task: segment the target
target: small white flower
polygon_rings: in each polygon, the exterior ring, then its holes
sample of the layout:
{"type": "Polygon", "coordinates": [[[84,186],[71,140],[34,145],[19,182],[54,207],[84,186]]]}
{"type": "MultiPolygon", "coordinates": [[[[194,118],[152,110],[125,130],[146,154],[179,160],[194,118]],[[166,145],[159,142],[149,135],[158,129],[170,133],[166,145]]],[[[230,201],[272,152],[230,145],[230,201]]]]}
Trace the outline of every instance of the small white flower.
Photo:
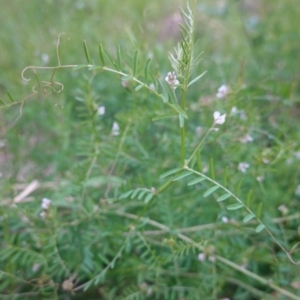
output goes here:
{"type": "Polygon", "coordinates": [[[253,137],[248,134],[247,134],[243,137],[242,137],[239,139],[241,143],[245,143],[252,142],[254,140],[253,137]]]}
{"type": "Polygon", "coordinates": [[[199,253],[198,258],[199,261],[201,262],[205,261],[206,257],[207,256],[203,253],[199,253]]]}
{"type": "Polygon", "coordinates": [[[229,219],[228,221],[228,218],[225,216],[222,217],[222,222],[224,223],[228,223],[229,219]]]}
{"type": "Polygon", "coordinates": [[[300,196],[300,185],[298,185],[296,189],[295,194],[298,196],[300,196]]]}
{"type": "Polygon", "coordinates": [[[237,106],[236,108],[235,106],[231,108],[230,114],[233,115],[237,114],[238,112],[237,106]]]}
{"type": "Polygon", "coordinates": [[[227,86],[223,84],[224,85],[221,85],[218,89],[217,95],[216,93],[217,98],[222,99],[224,99],[227,95],[229,91],[229,90],[228,86],[227,86]]]}
{"type": "Polygon", "coordinates": [[[50,206],[51,202],[51,200],[46,198],[44,198],[43,197],[41,206],[44,210],[48,210],[50,206]]]}
{"type": "Polygon", "coordinates": [[[213,115],[214,119],[214,124],[219,124],[221,125],[225,122],[226,114],[221,115],[220,113],[221,112],[215,111],[213,115]]]}
{"type": "Polygon", "coordinates": [[[174,71],[172,72],[168,72],[167,77],[166,75],[165,80],[170,86],[171,87],[174,89],[178,86],[176,85],[179,85],[179,81],[177,80],[175,72],[174,71]]]}
{"type": "Polygon", "coordinates": [[[240,164],[239,162],[238,169],[238,170],[244,173],[245,173],[250,166],[250,164],[246,162],[241,162],[240,164]]]}
{"type": "Polygon", "coordinates": [[[97,110],[97,114],[100,115],[104,115],[105,113],[105,106],[99,106],[97,110]]]}
{"type": "Polygon", "coordinates": [[[114,136],[118,136],[120,132],[120,128],[117,122],[113,122],[112,129],[112,135],[114,136]]]}
{"type": "Polygon", "coordinates": [[[258,182],[262,182],[264,180],[264,176],[257,176],[256,179],[258,182]]]}

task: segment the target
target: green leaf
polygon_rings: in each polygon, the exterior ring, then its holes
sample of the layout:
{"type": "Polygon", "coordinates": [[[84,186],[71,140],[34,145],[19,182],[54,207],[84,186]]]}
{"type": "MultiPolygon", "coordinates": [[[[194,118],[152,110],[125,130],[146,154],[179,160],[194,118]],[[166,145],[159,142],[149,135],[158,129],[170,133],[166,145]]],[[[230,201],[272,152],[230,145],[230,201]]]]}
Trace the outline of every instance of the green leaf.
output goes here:
{"type": "Polygon", "coordinates": [[[5,105],[5,102],[1,99],[0,98],[0,103],[1,105],[5,105]]]}
{"type": "Polygon", "coordinates": [[[255,230],[257,233],[261,232],[265,227],[265,225],[261,224],[257,226],[255,230]]]}
{"type": "Polygon", "coordinates": [[[203,197],[207,197],[208,196],[214,192],[220,187],[218,186],[214,186],[212,187],[206,191],[203,195],[203,197]]]}
{"type": "Polygon", "coordinates": [[[228,210],[236,210],[241,208],[244,207],[244,204],[240,203],[235,203],[237,204],[233,204],[226,207],[228,210]]]}
{"type": "Polygon", "coordinates": [[[135,89],[135,91],[137,91],[141,89],[143,86],[144,88],[144,84],[139,84],[135,89]]]}
{"type": "Polygon", "coordinates": [[[222,179],[223,186],[226,186],[227,184],[228,168],[228,165],[225,169],[225,171],[223,175],[223,181],[222,179]]]}
{"type": "Polygon", "coordinates": [[[13,97],[9,91],[7,91],[7,95],[11,101],[11,102],[15,102],[15,101],[13,97]]]}
{"type": "Polygon", "coordinates": [[[141,191],[138,196],[138,200],[141,200],[145,194],[147,192],[149,192],[145,189],[141,191]]]}
{"type": "Polygon", "coordinates": [[[181,129],[182,128],[184,127],[184,117],[180,114],[178,115],[179,119],[179,123],[181,129]]]}
{"type": "Polygon", "coordinates": [[[251,202],[253,194],[253,190],[250,190],[247,195],[247,199],[246,202],[248,207],[250,207],[251,202]]]}
{"type": "Polygon", "coordinates": [[[157,116],[153,118],[152,117],[152,121],[155,121],[170,117],[177,116],[177,114],[175,113],[168,113],[166,114],[157,116]]]}
{"type": "Polygon", "coordinates": [[[196,82],[205,75],[207,71],[204,71],[204,72],[191,81],[188,85],[188,87],[192,85],[192,84],[196,82]]]}
{"type": "Polygon", "coordinates": [[[118,45],[117,48],[117,62],[118,70],[121,71],[122,67],[121,51],[120,45],[118,45]]]}
{"type": "Polygon", "coordinates": [[[257,208],[256,214],[257,218],[260,218],[262,210],[263,203],[261,202],[260,202],[257,208]]]}
{"type": "Polygon", "coordinates": [[[91,63],[90,58],[87,46],[85,39],[83,42],[84,50],[87,61],[90,66],[91,63]]]}
{"type": "Polygon", "coordinates": [[[185,111],[183,111],[179,105],[175,104],[171,104],[172,107],[180,114],[185,118],[188,119],[188,117],[185,111]]]}
{"type": "Polygon", "coordinates": [[[184,172],[179,175],[172,180],[172,181],[176,181],[188,176],[194,173],[191,173],[193,172],[187,171],[185,172],[184,172]]]}
{"type": "Polygon", "coordinates": [[[103,49],[102,44],[99,44],[99,49],[98,47],[99,51],[99,56],[101,61],[104,66],[105,64],[105,62],[103,49]]]}
{"type": "Polygon", "coordinates": [[[141,189],[137,189],[132,192],[134,193],[132,193],[130,198],[133,199],[136,197],[140,190],[141,189]]]}
{"type": "Polygon", "coordinates": [[[255,215],[251,213],[247,215],[243,218],[243,222],[246,223],[255,217],[255,215]]]}
{"type": "Polygon", "coordinates": [[[99,69],[103,70],[103,67],[101,66],[95,65],[91,65],[93,66],[88,66],[88,69],[91,70],[99,70],[99,69]]]}
{"type": "Polygon", "coordinates": [[[138,66],[138,50],[136,50],[134,54],[133,70],[133,75],[135,78],[137,70],[138,66]]]}
{"type": "Polygon", "coordinates": [[[225,200],[229,198],[230,196],[231,198],[231,194],[227,193],[221,196],[217,199],[217,202],[220,202],[225,200]]]}
{"type": "Polygon", "coordinates": [[[83,68],[87,67],[87,65],[77,65],[77,66],[72,68],[72,72],[73,71],[83,68]]]}
{"type": "Polygon", "coordinates": [[[108,52],[104,50],[105,55],[106,55],[113,66],[117,69],[117,66],[113,59],[108,52]]]}
{"type": "Polygon", "coordinates": [[[161,175],[160,174],[160,178],[164,178],[180,171],[181,170],[183,169],[181,168],[174,168],[176,169],[172,169],[166,172],[161,175]]]}
{"type": "Polygon", "coordinates": [[[149,68],[151,60],[149,57],[145,65],[144,72],[144,78],[145,76],[144,81],[146,83],[147,83],[149,71],[149,68]]]}
{"type": "Polygon", "coordinates": [[[211,177],[214,181],[215,179],[214,165],[213,158],[210,158],[209,165],[209,166],[211,177]]]}
{"type": "Polygon", "coordinates": [[[124,199],[130,196],[131,194],[132,192],[133,194],[133,190],[129,190],[131,191],[128,191],[120,195],[119,199],[124,199]]]}
{"type": "Polygon", "coordinates": [[[205,180],[207,178],[201,177],[199,178],[197,178],[193,180],[186,185],[190,186],[196,184],[205,180]]]}
{"type": "Polygon", "coordinates": [[[159,79],[159,82],[161,86],[163,91],[162,96],[164,103],[167,103],[169,98],[169,95],[167,85],[165,81],[161,79],[159,79]]]}
{"type": "Polygon", "coordinates": [[[152,199],[153,195],[152,193],[149,193],[146,197],[144,201],[146,203],[147,203],[152,199]]]}

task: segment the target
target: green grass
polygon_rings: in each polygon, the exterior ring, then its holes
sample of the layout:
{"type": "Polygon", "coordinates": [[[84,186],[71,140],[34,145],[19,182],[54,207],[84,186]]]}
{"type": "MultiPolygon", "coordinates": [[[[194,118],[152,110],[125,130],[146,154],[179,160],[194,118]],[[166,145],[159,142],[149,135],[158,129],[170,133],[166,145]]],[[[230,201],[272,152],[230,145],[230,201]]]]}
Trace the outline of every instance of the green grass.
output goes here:
{"type": "MultiPolygon", "coordinates": [[[[300,56],[298,44],[300,31],[297,21],[300,11],[296,0],[279,1],[199,1],[194,9],[196,50],[202,52],[201,61],[192,73],[191,80],[206,70],[205,75],[188,89],[185,106],[179,101],[188,118],[185,122],[185,131],[179,127],[178,115],[154,121],[156,117],[173,111],[159,96],[164,90],[158,86],[158,96],[144,87],[137,90],[137,83],[103,69],[96,70],[64,68],[58,69],[53,77],[58,90],[63,84],[64,90],[56,92],[49,87],[33,93],[52,79],[53,70],[37,69],[36,78],[29,68],[23,75],[32,81],[22,81],[21,72],[27,66],[58,66],[56,47],[60,33],[59,57],[61,65],[87,65],[83,44],[85,40],[92,65],[103,66],[98,51],[99,42],[117,63],[117,45],[122,51],[122,72],[134,72],[134,52],[138,49],[137,79],[143,82],[146,60],[151,59],[147,85],[162,80],[172,70],[168,55],[180,40],[178,21],[179,7],[186,9],[185,1],[154,1],[126,0],[121,5],[119,1],[43,1],[33,0],[29,2],[0,0],[2,27],[0,34],[0,98],[6,103],[0,107],[0,287],[1,299],[235,299],[300,299],[298,260],[299,195],[296,191],[300,183],[299,169],[300,137],[299,82],[300,56]],[[212,124],[215,110],[226,114],[226,122],[206,137],[200,150],[185,168],[194,174],[181,178],[182,158],[188,160],[212,124]],[[225,99],[217,99],[216,92],[223,83],[230,87],[230,92],[225,99]],[[40,215],[43,197],[53,200],[44,220],[40,215]],[[38,180],[39,186],[26,196],[20,195],[33,180],[38,180]],[[113,136],[111,129],[114,122],[120,125],[120,135],[113,136]],[[250,166],[244,174],[238,167],[242,161],[250,166]],[[181,170],[163,178],[159,176],[174,168],[181,170]],[[242,220],[251,212],[256,216],[247,223],[242,220]],[[97,115],[98,106],[105,106],[105,115],[97,115]],[[232,205],[238,202],[245,204],[242,208],[232,210],[232,205]],[[260,233],[254,231],[261,222],[266,226],[260,233]],[[206,179],[194,185],[188,182],[201,177],[206,179]],[[204,261],[197,259],[200,252],[206,256],[204,261]],[[247,133],[254,141],[244,142],[247,133]],[[218,188],[210,194],[206,191],[214,186],[218,188]],[[224,193],[231,196],[221,201],[224,193]],[[12,101],[7,94],[8,90],[13,97],[12,101]],[[234,106],[238,113],[231,113],[234,106]]],[[[181,99],[181,87],[176,87],[176,96],[181,99]]],[[[115,69],[105,55],[106,66],[115,69]]]]}

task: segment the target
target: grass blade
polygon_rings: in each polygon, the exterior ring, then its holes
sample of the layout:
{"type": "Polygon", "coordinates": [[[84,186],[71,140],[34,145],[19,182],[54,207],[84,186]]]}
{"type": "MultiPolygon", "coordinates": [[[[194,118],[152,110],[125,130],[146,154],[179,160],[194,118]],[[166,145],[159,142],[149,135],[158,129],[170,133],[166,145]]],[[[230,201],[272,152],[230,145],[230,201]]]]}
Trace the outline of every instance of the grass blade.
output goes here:
{"type": "Polygon", "coordinates": [[[87,61],[90,66],[91,62],[87,46],[85,39],[83,42],[84,50],[87,61]]]}

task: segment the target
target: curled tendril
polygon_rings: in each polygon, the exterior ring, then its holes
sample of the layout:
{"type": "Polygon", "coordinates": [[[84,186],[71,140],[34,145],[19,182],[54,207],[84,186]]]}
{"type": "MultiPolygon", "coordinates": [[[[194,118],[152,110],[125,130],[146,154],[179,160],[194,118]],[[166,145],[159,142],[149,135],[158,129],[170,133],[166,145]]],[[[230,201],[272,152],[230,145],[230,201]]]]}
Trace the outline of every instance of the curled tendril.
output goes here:
{"type": "Polygon", "coordinates": [[[64,88],[64,86],[63,84],[59,82],[55,82],[41,81],[41,83],[39,83],[32,88],[32,91],[35,93],[41,92],[41,91],[47,96],[51,95],[53,93],[51,92],[57,93],[57,94],[62,92],[64,88]]]}
{"type": "Polygon", "coordinates": [[[64,32],[63,32],[58,35],[58,37],[56,45],[56,53],[57,57],[58,65],[53,67],[35,66],[28,66],[24,68],[21,74],[22,79],[25,81],[29,82],[32,78],[33,77],[27,77],[26,78],[25,73],[27,70],[31,70],[34,74],[35,79],[36,78],[37,83],[32,89],[33,93],[44,92],[47,96],[49,95],[53,92],[57,93],[61,93],[63,91],[64,87],[62,83],[54,81],[53,80],[55,73],[58,69],[74,67],[73,65],[63,66],[61,65],[59,53],[59,48],[61,37],[61,36],[65,34],[64,32]],[[51,73],[50,81],[43,81],[39,82],[37,75],[37,70],[52,70],[52,75],[51,73]]]}

